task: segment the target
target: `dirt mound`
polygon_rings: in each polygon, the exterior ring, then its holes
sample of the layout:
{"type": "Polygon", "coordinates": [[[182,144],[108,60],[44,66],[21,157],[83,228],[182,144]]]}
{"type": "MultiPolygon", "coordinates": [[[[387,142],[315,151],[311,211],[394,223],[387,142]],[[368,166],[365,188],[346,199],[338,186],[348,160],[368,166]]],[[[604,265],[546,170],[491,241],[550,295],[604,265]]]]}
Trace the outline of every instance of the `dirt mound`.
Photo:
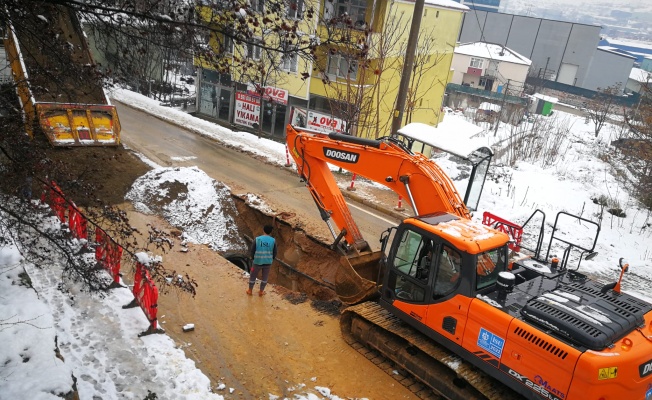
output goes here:
{"type": "Polygon", "coordinates": [[[92,147],[56,148],[48,147],[43,150],[51,165],[49,177],[57,182],[65,194],[73,199],[78,206],[85,206],[95,205],[98,199],[109,205],[115,205],[124,203],[126,194],[135,180],[146,173],[151,169],[131,151],[121,146],[115,147],[92,147]]]}
{"type": "Polygon", "coordinates": [[[27,68],[31,92],[38,102],[106,104],[106,100],[101,83],[100,75],[93,65],[91,55],[78,19],[74,11],[66,7],[33,2],[34,7],[29,14],[7,7],[20,45],[24,63],[27,68]]]}
{"type": "Polygon", "coordinates": [[[162,168],[151,171],[137,179],[126,197],[133,202],[136,209],[144,213],[160,215],[172,225],[182,231],[182,238],[195,244],[206,244],[215,251],[244,251],[248,248],[245,239],[240,235],[237,223],[238,215],[229,188],[211,178],[204,172],[195,167],[178,167],[176,168],[162,168]]]}

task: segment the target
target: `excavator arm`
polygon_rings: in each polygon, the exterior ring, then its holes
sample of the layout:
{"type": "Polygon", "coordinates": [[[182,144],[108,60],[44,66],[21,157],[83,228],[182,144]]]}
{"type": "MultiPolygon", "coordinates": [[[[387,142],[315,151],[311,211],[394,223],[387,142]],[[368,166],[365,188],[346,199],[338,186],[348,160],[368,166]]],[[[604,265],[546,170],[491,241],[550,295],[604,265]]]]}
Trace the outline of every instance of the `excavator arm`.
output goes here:
{"type": "Polygon", "coordinates": [[[336,133],[326,134],[305,130],[288,125],[286,139],[289,151],[297,165],[298,173],[302,177],[336,240],[342,237],[355,253],[368,251],[369,247],[352,217],[349,209],[330,169],[329,164],[339,167],[384,185],[402,197],[408,200],[417,215],[424,215],[436,212],[446,212],[467,219],[471,218],[470,213],[451,180],[437,164],[420,153],[413,153],[399,141],[389,138],[381,140],[371,140],[336,133]],[[341,231],[337,234],[328,219],[330,218],[341,231]]]}

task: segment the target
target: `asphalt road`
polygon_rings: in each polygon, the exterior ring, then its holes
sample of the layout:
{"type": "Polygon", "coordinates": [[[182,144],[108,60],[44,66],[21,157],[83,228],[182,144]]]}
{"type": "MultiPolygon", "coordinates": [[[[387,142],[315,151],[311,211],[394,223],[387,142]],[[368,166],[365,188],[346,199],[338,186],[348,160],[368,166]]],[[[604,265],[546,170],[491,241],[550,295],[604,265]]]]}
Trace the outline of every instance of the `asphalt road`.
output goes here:
{"type": "MultiPolygon", "coordinates": [[[[299,221],[310,221],[309,227],[318,231],[309,233],[330,240],[332,237],[325,223],[320,219],[318,210],[305,186],[291,169],[268,164],[237,150],[226,147],[211,139],[203,137],[173,124],[168,123],[153,116],[120,103],[116,102],[122,128],[121,139],[124,144],[162,166],[197,166],[215,180],[222,182],[229,186],[234,194],[255,193],[267,201],[276,213],[285,212],[295,213],[299,221]],[[192,159],[183,161],[174,160],[173,157],[197,157],[192,159]]],[[[373,249],[379,249],[378,239],[383,231],[393,224],[397,224],[398,220],[356,202],[348,201],[352,214],[360,230],[373,249]]]]}

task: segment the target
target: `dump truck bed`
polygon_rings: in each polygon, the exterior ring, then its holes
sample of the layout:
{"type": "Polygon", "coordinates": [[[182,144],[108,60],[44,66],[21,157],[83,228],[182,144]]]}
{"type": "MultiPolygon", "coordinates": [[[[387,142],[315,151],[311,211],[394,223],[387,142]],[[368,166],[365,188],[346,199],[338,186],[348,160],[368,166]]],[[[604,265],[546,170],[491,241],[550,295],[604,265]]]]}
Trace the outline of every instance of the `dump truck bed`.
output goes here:
{"type": "Polygon", "coordinates": [[[97,72],[79,21],[75,13],[67,7],[43,4],[28,15],[12,16],[5,45],[22,105],[26,114],[27,132],[33,135],[35,121],[54,146],[119,145],[120,125],[115,107],[110,104],[103,90],[101,77],[97,72]]]}

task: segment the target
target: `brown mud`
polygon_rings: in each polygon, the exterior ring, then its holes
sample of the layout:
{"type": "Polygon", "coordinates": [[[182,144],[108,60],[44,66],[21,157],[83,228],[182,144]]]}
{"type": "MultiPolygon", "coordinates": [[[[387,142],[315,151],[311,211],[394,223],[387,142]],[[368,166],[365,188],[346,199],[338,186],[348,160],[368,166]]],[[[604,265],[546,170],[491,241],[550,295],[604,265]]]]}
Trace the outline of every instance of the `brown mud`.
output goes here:
{"type": "MultiPolygon", "coordinates": [[[[295,285],[298,290],[293,291],[277,284],[269,284],[264,297],[245,295],[249,275],[206,246],[189,244],[187,252],[179,251],[178,246],[163,256],[164,263],[193,276],[199,284],[196,297],[170,292],[160,295],[158,303],[160,325],[210,379],[214,388],[220,383],[224,383],[227,389],[218,392],[228,399],[268,399],[270,394],[292,398],[303,384],[312,389],[317,386],[329,388],[332,393],[342,398],[392,399],[416,399],[412,393],[348,345],[341,337],[339,325],[339,303],[319,298],[331,298],[332,293],[299,274],[293,274],[276,267],[276,279],[290,286],[295,285]],[[182,327],[190,322],[196,326],[193,332],[183,332],[182,327]],[[229,388],[235,389],[232,394],[228,393],[229,388]]],[[[316,275],[318,279],[329,275],[320,269],[326,261],[310,261],[309,255],[314,251],[316,257],[328,256],[325,249],[306,234],[277,219],[277,237],[285,252],[297,243],[298,266],[316,275]]],[[[173,230],[164,220],[156,216],[132,212],[128,215],[134,226],[144,233],[148,224],[173,230]]],[[[244,210],[244,226],[251,225],[253,230],[274,217],[244,210]]]]}

